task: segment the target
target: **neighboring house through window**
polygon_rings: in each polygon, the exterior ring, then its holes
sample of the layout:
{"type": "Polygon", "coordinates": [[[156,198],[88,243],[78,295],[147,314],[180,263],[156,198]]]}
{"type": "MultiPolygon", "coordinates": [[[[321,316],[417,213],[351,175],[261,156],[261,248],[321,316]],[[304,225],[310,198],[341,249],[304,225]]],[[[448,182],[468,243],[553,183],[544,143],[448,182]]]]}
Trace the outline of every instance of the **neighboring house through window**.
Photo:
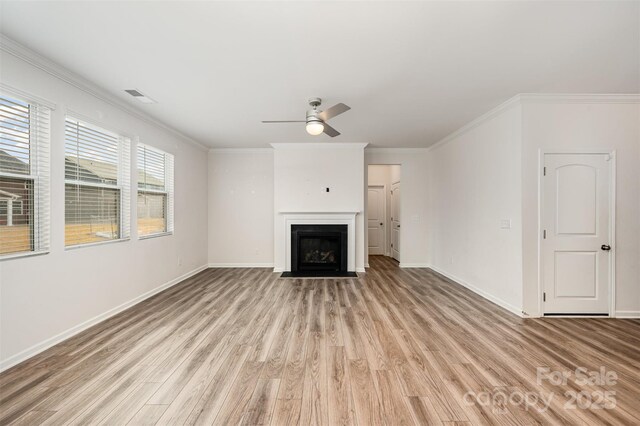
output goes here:
{"type": "Polygon", "coordinates": [[[20,100],[10,96],[0,95],[0,257],[47,251],[49,247],[49,131],[50,109],[37,103],[20,100]]]}
{"type": "Polygon", "coordinates": [[[129,157],[130,143],[128,138],[68,116],[65,125],[65,246],[71,246],[129,238],[129,157]]]}
{"type": "Polygon", "coordinates": [[[174,160],[173,155],[143,144],[138,144],[137,152],[138,185],[137,208],[137,228],[139,237],[145,237],[173,232],[173,164],[174,160]]]}

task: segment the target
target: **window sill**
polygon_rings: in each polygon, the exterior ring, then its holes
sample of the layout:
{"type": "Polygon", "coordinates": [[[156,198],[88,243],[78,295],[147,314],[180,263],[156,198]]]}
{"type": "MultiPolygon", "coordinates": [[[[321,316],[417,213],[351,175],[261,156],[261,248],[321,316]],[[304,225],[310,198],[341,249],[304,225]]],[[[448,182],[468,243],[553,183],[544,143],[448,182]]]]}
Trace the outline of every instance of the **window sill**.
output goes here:
{"type": "Polygon", "coordinates": [[[169,232],[164,232],[151,234],[137,237],[140,240],[144,240],[149,239],[166,236],[173,235],[173,231],[167,231],[169,232]]]}
{"type": "Polygon", "coordinates": [[[0,261],[11,260],[27,257],[37,256],[49,254],[49,250],[41,250],[43,251],[38,251],[22,252],[9,254],[0,256],[0,261]]]}
{"type": "Polygon", "coordinates": [[[65,246],[65,251],[78,249],[88,247],[105,245],[130,241],[130,238],[126,237],[128,238],[117,239],[105,241],[96,242],[80,244],[68,246],[65,246]]]}

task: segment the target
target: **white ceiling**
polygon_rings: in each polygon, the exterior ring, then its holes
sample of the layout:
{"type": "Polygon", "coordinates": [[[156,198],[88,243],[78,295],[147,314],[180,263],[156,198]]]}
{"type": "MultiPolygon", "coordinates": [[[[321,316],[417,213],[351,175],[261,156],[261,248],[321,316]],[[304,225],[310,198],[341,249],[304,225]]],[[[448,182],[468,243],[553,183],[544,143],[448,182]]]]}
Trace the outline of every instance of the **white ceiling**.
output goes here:
{"type": "Polygon", "coordinates": [[[1,2],[0,30],[13,39],[85,77],[201,143],[216,147],[262,147],[271,142],[317,141],[366,142],[382,147],[424,147],[433,143],[517,93],[640,93],[640,2],[332,2],[320,1],[298,2],[74,2],[70,1],[30,2],[1,2]],[[343,134],[337,138],[307,136],[303,124],[260,124],[261,120],[304,119],[307,97],[322,96],[326,107],[342,101],[353,109],[329,122],[343,134]],[[144,106],[122,92],[135,87],[159,103],[144,106]]]}

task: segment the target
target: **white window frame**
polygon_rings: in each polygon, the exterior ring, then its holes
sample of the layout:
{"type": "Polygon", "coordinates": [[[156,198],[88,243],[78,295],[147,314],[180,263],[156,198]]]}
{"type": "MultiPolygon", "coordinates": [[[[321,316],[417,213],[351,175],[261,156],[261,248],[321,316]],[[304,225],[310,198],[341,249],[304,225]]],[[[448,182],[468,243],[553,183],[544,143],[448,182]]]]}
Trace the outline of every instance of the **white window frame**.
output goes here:
{"type": "MultiPolygon", "coordinates": [[[[110,134],[118,139],[118,149],[117,180],[116,185],[103,184],[65,178],[64,185],[68,184],[89,187],[109,189],[115,189],[119,191],[119,221],[118,225],[119,233],[119,238],[102,241],[66,245],[65,240],[65,250],[73,250],[81,248],[130,241],[130,191],[131,183],[130,178],[131,138],[118,131],[112,129],[108,126],[101,123],[96,123],[91,120],[84,117],[80,114],[68,110],[64,122],[65,129],[67,120],[75,121],[95,130],[104,133],[110,134]]],[[[64,236],[66,241],[66,218],[65,220],[64,236]]],[[[66,136],[64,139],[64,150],[66,153],[66,136]]],[[[65,210],[66,208],[66,189],[65,191],[65,210]]]]}
{"type": "Polygon", "coordinates": [[[136,229],[138,233],[138,239],[140,240],[165,236],[173,235],[174,230],[174,156],[167,152],[146,144],[138,142],[136,148],[136,176],[139,176],[138,152],[138,148],[142,147],[150,151],[163,155],[164,159],[164,180],[165,190],[150,189],[146,188],[142,189],[139,186],[139,182],[137,182],[136,202],[140,193],[159,194],[165,195],[165,210],[166,214],[165,221],[165,231],[142,235],[139,234],[138,217],[136,217],[136,229]]]}
{"type": "Polygon", "coordinates": [[[55,108],[55,104],[0,83],[0,97],[8,97],[29,104],[29,147],[30,153],[29,174],[12,173],[0,171],[0,177],[24,180],[31,180],[33,184],[33,198],[32,202],[33,216],[33,249],[28,251],[0,254],[0,261],[36,255],[48,254],[50,250],[50,153],[51,131],[51,113],[55,108]]]}

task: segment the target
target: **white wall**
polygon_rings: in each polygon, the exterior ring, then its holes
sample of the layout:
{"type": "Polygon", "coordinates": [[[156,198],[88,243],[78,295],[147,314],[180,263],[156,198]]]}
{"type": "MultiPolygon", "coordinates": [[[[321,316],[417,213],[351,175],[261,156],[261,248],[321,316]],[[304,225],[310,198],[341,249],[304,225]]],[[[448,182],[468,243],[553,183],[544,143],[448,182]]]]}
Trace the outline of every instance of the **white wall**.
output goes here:
{"type": "MultiPolygon", "coordinates": [[[[0,265],[0,365],[5,368],[80,330],[91,322],[111,313],[122,305],[143,296],[166,283],[172,283],[207,264],[207,162],[205,152],[175,134],[148,121],[137,118],[111,103],[104,101],[13,55],[1,52],[2,84],[56,103],[52,116],[51,175],[51,250],[49,254],[2,261],[0,265]],[[146,143],[175,155],[175,231],[173,235],[137,241],[134,226],[131,240],[69,250],[64,249],[64,119],[67,109],[83,115],[108,128],[121,131],[146,143]]],[[[131,192],[132,219],[136,217],[136,192],[131,192]]],[[[132,173],[133,180],[138,174],[132,173]]]]}
{"type": "Polygon", "coordinates": [[[614,248],[616,256],[616,316],[640,316],[640,97],[584,95],[585,96],[524,97],[522,106],[523,112],[523,202],[524,309],[532,315],[540,315],[539,306],[537,254],[538,240],[538,204],[537,200],[539,176],[539,150],[595,150],[616,151],[617,174],[616,185],[616,240],[614,248]]]}
{"type": "Polygon", "coordinates": [[[208,253],[210,266],[260,266],[273,267],[274,207],[274,162],[273,149],[263,149],[211,150],[209,154],[209,248],[208,253]]]}
{"type": "Polygon", "coordinates": [[[365,184],[364,157],[364,144],[336,143],[302,143],[298,144],[274,144],[274,212],[275,216],[274,253],[274,268],[282,271],[285,267],[284,217],[279,212],[338,212],[355,211],[360,212],[356,217],[356,270],[364,270],[365,239],[364,224],[364,194],[362,190],[365,184]],[[326,187],[330,188],[330,192],[325,192],[326,187]]]}
{"type": "Polygon", "coordinates": [[[512,103],[509,107],[449,138],[429,151],[428,176],[425,183],[430,194],[429,207],[429,261],[432,268],[469,287],[515,312],[520,313],[522,305],[521,175],[521,109],[518,103],[512,103]],[[502,219],[511,220],[511,229],[500,229],[502,219]]]}
{"type": "MultiPolygon", "coordinates": [[[[428,194],[426,187],[428,181],[427,166],[427,149],[392,149],[366,148],[365,153],[365,161],[367,165],[397,165],[401,167],[391,167],[392,180],[401,171],[401,219],[400,266],[405,267],[428,267],[428,258],[427,235],[430,228],[428,224],[427,209],[428,194]]],[[[364,194],[367,194],[368,176],[364,182],[364,194]]]]}
{"type": "Polygon", "coordinates": [[[616,259],[615,316],[640,317],[640,97],[636,95],[588,95],[519,95],[464,127],[429,150],[428,174],[429,214],[428,250],[431,266],[516,313],[523,309],[529,316],[542,316],[538,281],[538,194],[541,152],[616,151],[617,165],[616,192],[616,259]],[[511,230],[500,229],[500,219],[511,219],[511,230]]]}

